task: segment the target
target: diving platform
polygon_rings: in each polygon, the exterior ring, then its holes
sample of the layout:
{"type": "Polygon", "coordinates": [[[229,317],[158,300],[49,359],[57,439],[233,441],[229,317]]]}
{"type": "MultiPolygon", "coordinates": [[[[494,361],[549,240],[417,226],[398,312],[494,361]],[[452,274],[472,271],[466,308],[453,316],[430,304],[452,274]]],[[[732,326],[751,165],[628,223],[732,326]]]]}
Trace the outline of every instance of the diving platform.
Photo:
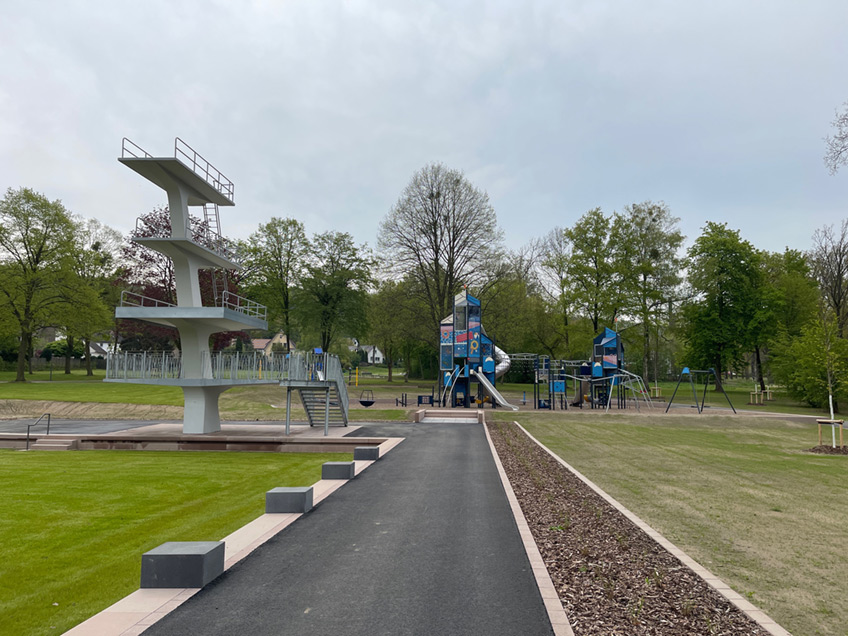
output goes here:
{"type": "Polygon", "coordinates": [[[234,206],[234,183],[181,139],[176,137],[172,156],[154,156],[124,137],[119,161],[167,193],[170,224],[154,228],[139,220],[132,236],[133,241],[170,259],[174,270],[176,304],[152,298],[127,290],[122,293],[121,306],[116,308],[115,318],[135,320],[176,328],[180,334],[181,352],[125,352],[109,355],[106,381],[180,386],[184,394],[184,432],[197,435],[220,431],[218,396],[230,387],[250,384],[267,384],[279,382],[267,360],[256,358],[251,351],[247,356],[231,358],[209,352],[209,338],[215,333],[267,328],[267,311],[264,306],[226,290],[214,290],[213,305],[205,305],[200,291],[199,269],[240,269],[239,257],[232,243],[221,235],[218,206],[234,206]],[[189,207],[203,207],[204,222],[197,224],[189,213],[189,207]]]}

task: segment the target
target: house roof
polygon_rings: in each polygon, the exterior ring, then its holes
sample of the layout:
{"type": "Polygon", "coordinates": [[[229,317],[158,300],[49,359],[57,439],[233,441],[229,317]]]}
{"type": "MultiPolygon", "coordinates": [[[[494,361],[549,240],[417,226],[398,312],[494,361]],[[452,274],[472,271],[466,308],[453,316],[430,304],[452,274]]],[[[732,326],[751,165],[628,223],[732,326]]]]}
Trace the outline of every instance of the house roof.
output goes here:
{"type": "Polygon", "coordinates": [[[252,339],[252,345],[254,350],[265,349],[272,339],[268,338],[264,338],[262,339],[252,339]]]}

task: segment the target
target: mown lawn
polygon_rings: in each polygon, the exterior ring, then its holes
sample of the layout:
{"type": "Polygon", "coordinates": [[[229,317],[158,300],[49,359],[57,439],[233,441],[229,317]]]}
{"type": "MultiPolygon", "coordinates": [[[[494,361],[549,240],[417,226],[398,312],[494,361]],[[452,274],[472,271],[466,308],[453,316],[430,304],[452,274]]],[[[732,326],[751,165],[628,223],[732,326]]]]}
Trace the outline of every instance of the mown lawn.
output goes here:
{"type": "MultiPolygon", "coordinates": [[[[25,377],[28,382],[31,381],[102,381],[105,376],[105,370],[93,369],[93,376],[87,376],[85,369],[72,369],[70,374],[64,374],[64,367],[55,366],[51,373],[50,369],[34,371],[32,374],[26,373],[25,377]]],[[[15,380],[16,376],[16,371],[0,371],[0,382],[10,382],[15,380]]]]}
{"type": "Polygon", "coordinates": [[[848,457],[815,455],[803,452],[817,443],[815,421],[805,423],[763,418],[706,415],[660,416],[587,413],[497,413],[499,419],[519,420],[537,438],[762,609],[794,634],[848,635],[848,605],[845,601],[845,583],[848,579],[848,496],[848,457]]]}
{"type": "Polygon", "coordinates": [[[0,449],[0,541],[3,556],[0,565],[0,633],[12,635],[60,634],[139,587],[141,554],[168,540],[218,540],[263,513],[265,492],[276,486],[308,486],[320,479],[322,462],[350,460],[351,454],[237,453],[122,451],[27,452],[0,449]]]}
{"type": "Polygon", "coordinates": [[[54,382],[0,383],[0,399],[43,400],[71,402],[87,402],[110,403],[167,405],[183,406],[183,392],[179,387],[101,382],[54,382]]]}

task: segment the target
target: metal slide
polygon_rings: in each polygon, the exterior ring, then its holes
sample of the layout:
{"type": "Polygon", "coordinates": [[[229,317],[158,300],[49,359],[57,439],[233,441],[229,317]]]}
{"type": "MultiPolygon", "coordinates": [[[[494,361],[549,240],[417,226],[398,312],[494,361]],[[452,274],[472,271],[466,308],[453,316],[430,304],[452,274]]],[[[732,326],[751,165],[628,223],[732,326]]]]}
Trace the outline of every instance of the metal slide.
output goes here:
{"type": "Polygon", "coordinates": [[[495,376],[498,378],[504,375],[509,369],[511,365],[511,360],[509,355],[497,346],[494,346],[495,362],[496,360],[495,376]]]}
{"type": "Polygon", "coordinates": [[[460,371],[460,367],[456,366],[445,385],[444,390],[442,394],[441,401],[441,405],[444,406],[448,404],[448,400],[453,393],[455,386],[455,382],[459,375],[460,371]]]}
{"type": "Polygon", "coordinates": [[[489,381],[483,373],[478,373],[471,368],[470,372],[475,375],[478,381],[499,405],[506,408],[516,411],[519,410],[518,407],[510,404],[505,399],[489,381]]]}

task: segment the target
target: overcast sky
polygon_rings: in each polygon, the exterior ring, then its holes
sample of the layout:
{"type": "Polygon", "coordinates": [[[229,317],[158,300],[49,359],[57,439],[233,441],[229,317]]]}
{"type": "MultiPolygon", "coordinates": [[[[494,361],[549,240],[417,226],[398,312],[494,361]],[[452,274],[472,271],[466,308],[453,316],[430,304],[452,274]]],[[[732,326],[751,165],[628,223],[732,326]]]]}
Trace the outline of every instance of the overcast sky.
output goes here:
{"type": "Polygon", "coordinates": [[[762,250],[807,249],[814,229],[848,218],[848,167],[831,177],[823,164],[824,142],[836,109],[848,99],[848,3],[844,0],[678,1],[330,2],[319,0],[269,0],[256,2],[0,0],[0,189],[29,187],[63,203],[70,210],[128,232],[137,216],[166,203],[165,193],[116,161],[125,136],[155,156],[172,155],[175,135],[184,139],[235,183],[236,208],[221,208],[223,233],[243,239],[273,216],[298,218],[310,234],[330,229],[351,232],[357,241],[375,245],[379,224],[415,171],[431,161],[457,168],[490,197],[511,249],[574,221],[597,205],[607,213],[644,200],[664,201],[679,218],[689,246],[706,221],[726,222],[762,250]]]}

